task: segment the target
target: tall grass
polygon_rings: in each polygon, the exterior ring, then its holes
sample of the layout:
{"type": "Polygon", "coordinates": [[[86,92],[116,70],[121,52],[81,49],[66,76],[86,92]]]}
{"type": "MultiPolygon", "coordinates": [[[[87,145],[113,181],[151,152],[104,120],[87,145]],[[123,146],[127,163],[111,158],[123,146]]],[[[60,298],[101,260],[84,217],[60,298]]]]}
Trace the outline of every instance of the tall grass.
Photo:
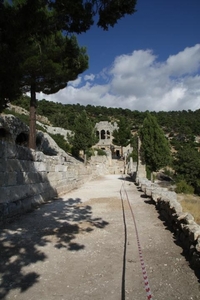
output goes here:
{"type": "Polygon", "coordinates": [[[178,200],[180,203],[183,209],[183,212],[188,212],[192,215],[193,215],[195,222],[200,225],[200,197],[196,196],[197,195],[185,194],[178,194],[178,200]]]}

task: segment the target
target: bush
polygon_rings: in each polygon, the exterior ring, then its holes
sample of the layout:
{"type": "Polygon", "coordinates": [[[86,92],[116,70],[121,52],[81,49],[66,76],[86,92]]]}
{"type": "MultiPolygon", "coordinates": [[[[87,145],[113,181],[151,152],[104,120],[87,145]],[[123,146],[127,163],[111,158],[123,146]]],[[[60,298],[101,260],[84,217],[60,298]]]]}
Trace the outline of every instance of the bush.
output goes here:
{"type": "Polygon", "coordinates": [[[97,155],[102,156],[107,155],[105,151],[101,149],[95,148],[89,148],[91,149],[87,149],[85,152],[85,153],[87,157],[88,158],[95,155],[95,151],[97,151],[97,155]]]}
{"type": "Polygon", "coordinates": [[[54,140],[60,148],[64,150],[64,151],[69,153],[71,152],[71,148],[69,144],[67,142],[62,135],[58,134],[49,134],[54,140]]]}
{"type": "Polygon", "coordinates": [[[128,155],[127,160],[130,161],[131,156],[133,160],[133,162],[137,162],[138,160],[138,154],[136,150],[134,150],[128,155]]]}
{"type": "MultiPolygon", "coordinates": [[[[102,156],[107,156],[106,152],[104,150],[100,149],[96,148],[98,149],[94,149],[94,151],[97,151],[97,155],[102,156]]],[[[93,153],[93,155],[94,155],[94,154],[93,153]]]]}
{"type": "Polygon", "coordinates": [[[187,184],[188,183],[184,180],[182,180],[178,182],[176,186],[175,192],[178,193],[192,194],[194,193],[194,189],[191,185],[187,184]]]}

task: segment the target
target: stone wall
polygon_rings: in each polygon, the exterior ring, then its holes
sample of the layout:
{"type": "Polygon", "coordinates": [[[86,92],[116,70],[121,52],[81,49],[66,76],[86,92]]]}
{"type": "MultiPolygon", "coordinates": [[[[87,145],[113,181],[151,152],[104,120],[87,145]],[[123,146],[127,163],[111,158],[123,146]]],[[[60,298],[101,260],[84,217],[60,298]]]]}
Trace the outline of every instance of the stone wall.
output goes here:
{"type": "Polygon", "coordinates": [[[189,257],[191,265],[196,268],[200,268],[200,226],[194,221],[194,217],[189,213],[182,212],[182,206],[177,200],[177,195],[174,191],[170,191],[166,188],[162,188],[155,184],[145,178],[137,178],[136,183],[141,189],[145,195],[153,200],[160,214],[164,219],[168,225],[170,229],[174,232],[175,236],[181,243],[186,253],[189,257]]]}
{"type": "Polygon", "coordinates": [[[79,161],[67,155],[48,156],[41,152],[32,150],[0,139],[0,222],[13,217],[14,216],[23,213],[32,209],[36,206],[73,189],[79,186],[87,180],[89,180],[93,177],[98,176],[98,169],[85,165],[79,161]]]}

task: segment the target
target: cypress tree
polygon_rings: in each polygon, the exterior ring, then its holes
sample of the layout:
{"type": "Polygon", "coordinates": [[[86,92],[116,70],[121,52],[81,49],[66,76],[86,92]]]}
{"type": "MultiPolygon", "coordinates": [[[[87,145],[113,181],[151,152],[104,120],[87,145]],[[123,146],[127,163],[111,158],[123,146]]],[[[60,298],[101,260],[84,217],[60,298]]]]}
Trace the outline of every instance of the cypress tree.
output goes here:
{"type": "Polygon", "coordinates": [[[93,146],[96,142],[96,138],[94,130],[94,127],[92,123],[88,117],[85,111],[84,111],[80,113],[80,115],[75,119],[74,132],[74,136],[72,140],[72,144],[75,151],[75,153],[77,153],[78,154],[80,150],[83,150],[84,152],[93,146]]]}
{"type": "Polygon", "coordinates": [[[149,112],[147,115],[145,119],[144,120],[143,125],[139,132],[139,135],[142,143],[141,148],[141,156],[144,161],[151,172],[156,171],[157,171],[163,167],[167,166],[170,162],[171,159],[170,148],[168,141],[165,136],[163,131],[159,126],[157,122],[156,117],[152,116],[149,112]]]}

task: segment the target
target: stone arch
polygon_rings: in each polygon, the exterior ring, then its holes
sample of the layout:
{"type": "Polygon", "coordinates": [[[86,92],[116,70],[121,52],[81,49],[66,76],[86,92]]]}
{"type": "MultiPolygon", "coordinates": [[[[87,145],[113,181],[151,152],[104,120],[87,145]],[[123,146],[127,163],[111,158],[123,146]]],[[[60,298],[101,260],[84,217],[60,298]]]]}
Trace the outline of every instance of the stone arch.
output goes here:
{"type": "Polygon", "coordinates": [[[110,132],[111,131],[107,130],[107,139],[110,139],[110,132]]]}
{"type": "Polygon", "coordinates": [[[29,137],[27,133],[23,132],[21,132],[21,133],[17,135],[15,142],[16,144],[22,146],[27,147],[28,145],[28,141],[29,137]]]}
{"type": "Polygon", "coordinates": [[[102,140],[105,139],[105,130],[101,130],[101,138],[102,140]]]}

